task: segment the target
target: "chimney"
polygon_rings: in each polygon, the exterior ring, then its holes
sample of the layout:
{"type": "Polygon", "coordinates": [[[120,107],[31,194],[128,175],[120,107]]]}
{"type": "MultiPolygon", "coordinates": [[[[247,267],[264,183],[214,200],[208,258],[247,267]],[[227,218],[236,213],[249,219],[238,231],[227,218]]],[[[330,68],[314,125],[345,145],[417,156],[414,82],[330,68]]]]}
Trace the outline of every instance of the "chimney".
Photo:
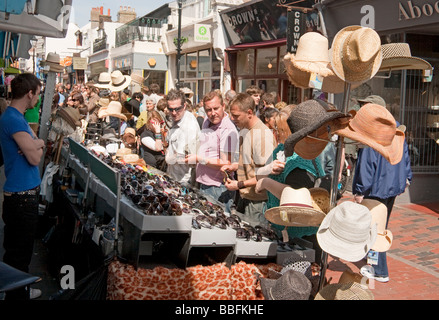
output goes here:
{"type": "Polygon", "coordinates": [[[100,15],[103,15],[103,6],[101,6],[100,9],[100,15]]]}
{"type": "Polygon", "coordinates": [[[108,9],[108,16],[112,15],[110,13],[110,9],[108,9]]]}

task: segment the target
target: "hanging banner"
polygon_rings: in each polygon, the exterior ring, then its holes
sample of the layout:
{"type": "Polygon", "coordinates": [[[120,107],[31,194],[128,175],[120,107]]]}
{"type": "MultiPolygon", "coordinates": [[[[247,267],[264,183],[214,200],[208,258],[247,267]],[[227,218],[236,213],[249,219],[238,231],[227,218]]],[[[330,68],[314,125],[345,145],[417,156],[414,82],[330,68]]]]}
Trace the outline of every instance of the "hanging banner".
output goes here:
{"type": "MultiPolygon", "coordinates": [[[[0,30],[10,32],[57,38],[64,38],[67,33],[68,25],[72,8],[72,0],[46,0],[42,1],[26,1],[20,14],[14,14],[12,13],[21,11],[7,7],[0,7],[0,30]]],[[[18,4],[18,1],[10,1],[10,3],[18,4]]]]}
{"type": "Polygon", "coordinates": [[[298,10],[289,10],[287,17],[287,52],[292,53],[296,52],[299,39],[304,33],[309,32],[320,32],[321,30],[320,22],[318,14],[314,12],[303,13],[302,11],[298,10]]]}

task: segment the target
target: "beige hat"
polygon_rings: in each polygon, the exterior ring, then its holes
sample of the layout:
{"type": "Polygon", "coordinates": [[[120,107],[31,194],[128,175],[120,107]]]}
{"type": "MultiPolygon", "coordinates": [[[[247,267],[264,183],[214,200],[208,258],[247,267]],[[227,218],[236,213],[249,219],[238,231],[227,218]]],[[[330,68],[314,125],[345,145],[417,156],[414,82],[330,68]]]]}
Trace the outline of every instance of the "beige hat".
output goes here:
{"type": "Polygon", "coordinates": [[[194,94],[192,90],[191,89],[186,87],[183,87],[179,89],[190,99],[194,94]]]}
{"type": "Polygon", "coordinates": [[[425,60],[417,57],[412,57],[410,48],[409,44],[405,43],[393,43],[382,45],[382,63],[379,71],[399,70],[408,69],[433,70],[431,64],[425,60]]]}
{"type": "Polygon", "coordinates": [[[132,150],[129,148],[122,148],[118,149],[116,153],[116,157],[120,157],[122,158],[126,155],[132,154],[132,150]]]}
{"type": "Polygon", "coordinates": [[[110,85],[111,81],[111,77],[110,73],[106,72],[101,72],[99,76],[98,81],[94,86],[100,88],[108,89],[110,85]]]}
{"type": "Polygon", "coordinates": [[[101,109],[103,109],[102,112],[100,112],[100,114],[99,118],[103,118],[107,116],[110,116],[119,118],[125,121],[127,121],[127,117],[123,114],[121,113],[122,109],[122,105],[120,102],[116,101],[111,101],[107,107],[106,108],[104,107],[100,109],[99,111],[101,111],[101,109]]]}
{"type": "Polygon", "coordinates": [[[314,300],[374,300],[374,296],[370,289],[366,289],[356,282],[351,282],[349,283],[344,283],[330,284],[322,288],[317,294],[314,300]]]}
{"type": "Polygon", "coordinates": [[[325,77],[334,73],[328,67],[329,63],[330,63],[328,51],[328,39],[319,33],[315,32],[307,32],[300,37],[298,43],[296,54],[291,54],[290,57],[293,68],[303,71],[318,74],[325,77]]]}
{"type": "Polygon", "coordinates": [[[108,88],[112,91],[118,92],[121,91],[129,86],[131,82],[131,76],[123,75],[120,70],[116,70],[111,73],[111,82],[108,88]]]}
{"type": "Polygon", "coordinates": [[[309,188],[312,200],[312,206],[316,209],[326,214],[330,211],[330,196],[328,190],[319,187],[309,188]]]}
{"type": "Polygon", "coordinates": [[[384,252],[390,249],[393,239],[393,235],[391,231],[386,229],[387,219],[387,207],[382,203],[376,200],[372,199],[364,199],[360,204],[367,207],[370,211],[372,215],[372,223],[376,223],[377,227],[377,238],[373,246],[372,245],[372,250],[379,252],[384,252]]]}
{"type": "Polygon", "coordinates": [[[325,217],[325,213],[317,207],[313,206],[313,203],[310,191],[306,188],[294,189],[290,187],[285,187],[282,192],[279,207],[274,207],[265,211],[265,218],[272,223],[285,226],[297,226],[301,227],[308,226],[319,226],[322,221],[325,217]]]}
{"type": "Polygon", "coordinates": [[[339,78],[349,83],[364,82],[372,78],[378,71],[381,65],[382,60],[381,41],[379,36],[376,31],[370,28],[359,26],[348,26],[339,31],[334,38],[330,52],[330,57],[332,69],[339,78]]]}
{"type": "Polygon", "coordinates": [[[141,86],[143,86],[144,82],[144,78],[142,76],[135,73],[130,74],[132,82],[134,82],[140,85],[141,86]]]}
{"type": "Polygon", "coordinates": [[[48,66],[50,67],[48,71],[59,73],[59,72],[63,72],[64,68],[60,63],[60,58],[59,54],[51,52],[50,51],[47,55],[46,59],[43,63],[42,61],[41,64],[43,67],[48,66]]]}

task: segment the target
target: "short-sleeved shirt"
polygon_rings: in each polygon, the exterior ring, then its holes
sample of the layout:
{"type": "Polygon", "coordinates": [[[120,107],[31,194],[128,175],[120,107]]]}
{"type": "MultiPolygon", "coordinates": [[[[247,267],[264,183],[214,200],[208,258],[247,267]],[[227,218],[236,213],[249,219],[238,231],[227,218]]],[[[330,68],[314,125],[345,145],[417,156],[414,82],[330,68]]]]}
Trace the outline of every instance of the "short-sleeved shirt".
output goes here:
{"type": "MultiPolygon", "coordinates": [[[[156,168],[157,168],[157,158],[160,157],[164,157],[163,152],[161,151],[157,151],[147,148],[142,142],[141,147],[143,150],[143,158],[145,161],[145,163],[156,168]]],[[[147,129],[143,131],[141,135],[141,139],[148,137],[155,141],[155,136],[154,132],[151,131],[147,129]]]]}
{"type": "Polygon", "coordinates": [[[3,189],[8,192],[18,192],[32,189],[40,185],[41,180],[38,166],[31,165],[23,154],[19,153],[19,148],[12,136],[18,132],[26,132],[33,136],[33,133],[23,114],[13,107],[8,107],[2,115],[0,119],[0,139],[1,147],[4,159],[4,164],[6,180],[3,189]]]}
{"type": "Polygon", "coordinates": [[[28,109],[25,113],[25,118],[28,122],[29,123],[39,123],[40,112],[41,102],[41,97],[40,97],[35,107],[31,109],[28,109]]]}
{"type": "MultiPolygon", "coordinates": [[[[259,119],[251,129],[244,129],[240,131],[239,154],[239,166],[237,171],[238,177],[238,181],[251,179],[255,177],[255,172],[256,168],[263,167],[272,156],[273,151],[276,146],[275,138],[271,130],[259,119]]],[[[254,186],[240,189],[240,194],[242,198],[254,201],[262,201],[267,200],[267,195],[266,191],[257,194],[254,186]]]]}
{"type": "MultiPolygon", "coordinates": [[[[225,116],[219,124],[210,126],[210,121],[206,118],[203,124],[200,134],[200,146],[197,154],[202,158],[219,159],[221,154],[232,154],[232,162],[238,162],[239,146],[239,135],[235,125],[228,116],[225,116]]],[[[223,180],[223,176],[220,170],[198,163],[196,169],[196,181],[205,185],[212,186],[220,186],[223,180]]]]}

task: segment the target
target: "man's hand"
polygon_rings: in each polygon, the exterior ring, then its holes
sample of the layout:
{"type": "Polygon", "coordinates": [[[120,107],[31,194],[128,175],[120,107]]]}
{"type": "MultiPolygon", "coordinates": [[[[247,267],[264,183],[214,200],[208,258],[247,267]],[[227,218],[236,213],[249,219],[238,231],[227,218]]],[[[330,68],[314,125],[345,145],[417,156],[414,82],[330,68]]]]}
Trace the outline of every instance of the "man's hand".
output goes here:
{"type": "Polygon", "coordinates": [[[237,180],[233,180],[229,178],[227,178],[225,185],[228,190],[230,191],[234,191],[239,190],[238,186],[238,182],[237,180]]]}
{"type": "Polygon", "coordinates": [[[272,163],[271,174],[277,175],[283,172],[283,171],[285,167],[285,162],[278,160],[274,160],[272,163]]]}

